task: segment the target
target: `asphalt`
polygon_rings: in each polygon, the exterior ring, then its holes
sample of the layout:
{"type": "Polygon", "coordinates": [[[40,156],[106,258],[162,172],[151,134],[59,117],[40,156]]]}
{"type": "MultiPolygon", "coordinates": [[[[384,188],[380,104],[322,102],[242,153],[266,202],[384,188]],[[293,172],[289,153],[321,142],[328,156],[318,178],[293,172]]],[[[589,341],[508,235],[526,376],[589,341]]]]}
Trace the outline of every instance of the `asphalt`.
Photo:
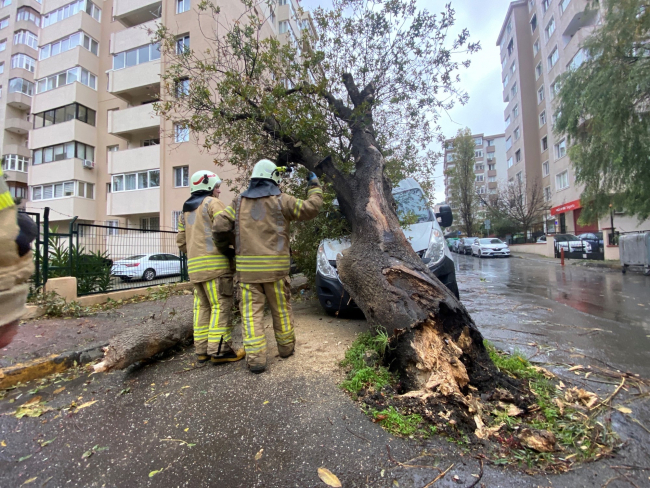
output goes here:
{"type": "MultiPolygon", "coordinates": [[[[389,460],[387,445],[397,462],[452,468],[435,487],[470,486],[481,468],[477,459],[439,438],[427,442],[393,437],[362,413],[352,399],[337,387],[342,374],[337,365],[348,345],[367,327],[363,319],[335,319],[323,314],[314,300],[296,304],[298,347],[296,355],[284,361],[277,357],[275,347],[269,347],[270,369],[262,375],[249,374],[243,363],[195,368],[191,349],[176,350],[163,359],[123,371],[106,374],[74,373],[59,375],[36,392],[34,384],[10,390],[0,402],[0,414],[9,414],[36,394],[54,410],[35,418],[18,419],[10,415],[0,415],[0,486],[110,486],[321,487],[317,469],[324,466],[338,476],[344,487],[423,487],[440,473],[435,469],[402,467],[389,460]],[[82,410],[57,410],[94,401],[82,410]]],[[[566,370],[571,364],[598,364],[650,377],[649,338],[650,277],[581,268],[560,268],[553,262],[518,259],[484,260],[468,256],[455,256],[461,297],[486,337],[504,349],[519,349],[558,374],[605,397],[614,388],[566,370]]],[[[481,483],[487,487],[601,487],[620,473],[610,466],[627,465],[650,468],[650,434],[643,429],[650,425],[650,403],[632,389],[616,398],[626,402],[643,428],[615,410],[609,414],[625,445],[614,458],[588,464],[565,474],[529,476],[521,471],[486,465],[481,483]]],[[[650,486],[649,471],[627,470],[623,473],[637,486],[650,486]]],[[[621,477],[608,483],[610,488],[632,485],[621,477]]],[[[267,328],[267,337],[272,344],[272,330],[267,328]]]]}

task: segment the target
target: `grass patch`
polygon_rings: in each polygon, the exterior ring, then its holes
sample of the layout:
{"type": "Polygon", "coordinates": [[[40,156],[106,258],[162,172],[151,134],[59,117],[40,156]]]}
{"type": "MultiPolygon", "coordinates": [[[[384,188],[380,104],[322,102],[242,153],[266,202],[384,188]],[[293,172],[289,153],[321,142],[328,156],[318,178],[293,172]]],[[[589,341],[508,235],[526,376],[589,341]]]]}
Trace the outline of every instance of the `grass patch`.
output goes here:
{"type": "MultiPolygon", "coordinates": [[[[409,436],[417,432],[420,425],[423,421],[422,417],[417,414],[404,415],[392,406],[382,411],[372,410],[371,414],[377,422],[394,435],[409,436]]],[[[431,432],[434,433],[435,429],[431,432]]]]}
{"type": "Polygon", "coordinates": [[[351,393],[356,394],[364,388],[372,388],[378,391],[385,386],[392,383],[394,379],[391,373],[384,367],[380,365],[381,359],[388,345],[388,337],[386,333],[374,335],[370,333],[363,333],[356,339],[346,353],[345,358],[339,365],[349,368],[346,380],[343,381],[340,386],[351,393]],[[376,358],[368,364],[366,357],[366,352],[370,352],[371,358],[376,358]]]}

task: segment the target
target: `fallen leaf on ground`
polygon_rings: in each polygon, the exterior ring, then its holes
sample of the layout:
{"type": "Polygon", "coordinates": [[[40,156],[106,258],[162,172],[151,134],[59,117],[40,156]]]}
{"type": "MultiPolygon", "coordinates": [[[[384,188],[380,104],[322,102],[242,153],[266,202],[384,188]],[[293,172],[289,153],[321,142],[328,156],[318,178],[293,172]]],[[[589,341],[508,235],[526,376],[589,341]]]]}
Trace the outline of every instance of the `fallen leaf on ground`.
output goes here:
{"type": "Polygon", "coordinates": [[[152,471],[148,475],[150,478],[163,471],[164,471],[164,468],[161,469],[152,471]]]}
{"type": "Polygon", "coordinates": [[[55,438],[45,441],[39,441],[39,443],[41,447],[44,447],[52,443],[56,438],[55,436],[55,438]]]}
{"type": "Polygon", "coordinates": [[[185,428],[184,431],[184,432],[188,432],[189,428],[185,428]]]}
{"type": "Polygon", "coordinates": [[[42,403],[35,403],[31,404],[26,404],[19,406],[17,410],[11,414],[20,419],[24,417],[32,417],[30,418],[40,417],[44,413],[52,410],[52,408],[46,406],[42,403]]]}
{"type": "Polygon", "coordinates": [[[18,462],[21,462],[28,459],[32,457],[32,454],[29,454],[29,455],[19,458],[18,462]]]}
{"type": "Polygon", "coordinates": [[[555,452],[556,438],[552,432],[546,430],[524,429],[518,435],[520,443],[524,446],[539,452],[555,452]]]}
{"type": "Polygon", "coordinates": [[[620,412],[626,414],[631,414],[632,412],[632,410],[630,408],[622,406],[616,406],[618,407],[614,407],[620,412]]]}
{"type": "Polygon", "coordinates": [[[554,400],[555,405],[557,406],[561,416],[562,415],[564,414],[564,407],[565,405],[563,401],[556,397],[554,400]]]}
{"type": "Polygon", "coordinates": [[[269,403],[268,399],[267,401],[264,401],[263,403],[264,405],[269,403]]]}
{"type": "Polygon", "coordinates": [[[550,379],[552,379],[556,377],[555,375],[543,367],[533,366],[532,368],[538,373],[542,374],[545,378],[550,379]]]}
{"type": "Polygon", "coordinates": [[[569,403],[580,403],[588,408],[592,408],[598,401],[598,397],[595,393],[589,392],[583,389],[580,389],[576,387],[572,387],[565,392],[565,400],[569,403]]]}
{"type": "Polygon", "coordinates": [[[584,369],[585,368],[581,365],[577,365],[568,369],[568,371],[575,371],[584,369]]]}
{"type": "Polygon", "coordinates": [[[60,393],[65,390],[65,387],[61,387],[56,389],[51,393],[55,395],[60,393]]]}
{"type": "Polygon", "coordinates": [[[256,453],[255,458],[256,461],[260,460],[263,454],[264,449],[261,449],[260,451],[256,453]]]}
{"type": "Polygon", "coordinates": [[[0,446],[2,447],[6,447],[7,445],[5,441],[6,440],[2,440],[1,442],[0,440],[0,446]]]}
{"type": "Polygon", "coordinates": [[[324,467],[320,467],[317,471],[320,479],[327,485],[334,488],[341,488],[342,485],[339,479],[330,471],[324,467]]]}
{"type": "Polygon", "coordinates": [[[82,454],[82,459],[86,459],[92,456],[93,455],[93,451],[92,449],[87,451],[82,454]]]}
{"type": "Polygon", "coordinates": [[[25,481],[22,485],[25,485],[33,482],[39,477],[34,477],[32,478],[31,478],[25,481]]]}
{"type": "Polygon", "coordinates": [[[22,405],[30,405],[36,403],[38,403],[42,398],[42,396],[35,396],[29,400],[22,405]]]}
{"type": "Polygon", "coordinates": [[[97,402],[97,400],[92,400],[94,401],[89,401],[82,404],[76,407],[76,411],[77,411],[90,406],[97,402]]]}

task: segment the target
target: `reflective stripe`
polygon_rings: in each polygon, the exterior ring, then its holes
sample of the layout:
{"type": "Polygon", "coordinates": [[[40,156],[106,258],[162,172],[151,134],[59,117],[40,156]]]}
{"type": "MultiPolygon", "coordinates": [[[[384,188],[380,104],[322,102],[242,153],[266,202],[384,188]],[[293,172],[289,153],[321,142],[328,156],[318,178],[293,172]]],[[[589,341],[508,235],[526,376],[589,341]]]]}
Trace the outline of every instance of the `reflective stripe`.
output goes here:
{"type": "Polygon", "coordinates": [[[199,321],[200,304],[200,300],[196,291],[194,293],[194,305],[193,309],[194,317],[194,340],[197,341],[207,339],[208,333],[208,324],[203,325],[199,325],[198,321],[199,321]]]}
{"type": "Polygon", "coordinates": [[[290,257],[282,255],[277,256],[236,256],[236,267],[237,271],[285,271],[290,269],[290,257]]]}
{"type": "Polygon", "coordinates": [[[210,255],[188,259],[188,272],[195,272],[213,269],[217,270],[222,269],[228,269],[230,266],[229,259],[222,255],[210,255]]]}
{"type": "Polygon", "coordinates": [[[284,280],[279,280],[274,283],[274,291],[275,291],[277,307],[280,318],[281,326],[283,332],[287,332],[290,328],[288,312],[286,308],[286,302],[284,294],[284,280]]]}
{"type": "Polygon", "coordinates": [[[295,205],[294,210],[294,214],[296,218],[300,218],[299,217],[303,203],[303,200],[297,199],[295,205]]]}
{"type": "Polygon", "coordinates": [[[210,265],[205,265],[192,267],[188,267],[188,272],[193,273],[199,272],[201,271],[218,270],[222,270],[229,269],[230,265],[217,265],[219,266],[208,264],[210,265]]]}
{"type": "Polygon", "coordinates": [[[235,210],[230,206],[229,206],[225,208],[224,211],[231,219],[235,219],[235,210]]]}
{"type": "Polygon", "coordinates": [[[308,191],[308,196],[310,196],[312,194],[318,193],[322,194],[323,193],[321,189],[319,188],[313,188],[308,191]]]}
{"type": "Polygon", "coordinates": [[[214,338],[215,332],[218,322],[221,310],[220,309],[220,305],[218,300],[217,287],[216,280],[212,280],[207,283],[207,287],[209,291],[209,295],[212,307],[211,314],[210,328],[208,337],[209,341],[214,338]]]}
{"type": "Polygon", "coordinates": [[[289,344],[295,342],[295,333],[293,329],[289,331],[281,333],[276,332],[275,334],[276,342],[280,345],[284,345],[289,344]]]}
{"type": "Polygon", "coordinates": [[[178,223],[177,227],[179,231],[184,231],[185,229],[184,225],[183,225],[180,223],[178,223]]]}
{"type": "Polygon", "coordinates": [[[10,207],[14,206],[14,201],[11,195],[8,191],[1,194],[0,195],[0,210],[3,210],[10,207]]]}

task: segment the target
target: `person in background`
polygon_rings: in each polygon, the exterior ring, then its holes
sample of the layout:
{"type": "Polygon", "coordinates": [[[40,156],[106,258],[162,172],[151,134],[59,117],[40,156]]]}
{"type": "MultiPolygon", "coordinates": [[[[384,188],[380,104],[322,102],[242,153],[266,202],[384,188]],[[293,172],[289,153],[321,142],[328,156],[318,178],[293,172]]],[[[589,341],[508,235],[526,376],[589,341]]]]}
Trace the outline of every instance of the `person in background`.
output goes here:
{"type": "Polygon", "coordinates": [[[18,212],[0,168],[0,348],[4,347],[9,344],[17,332],[19,321],[25,312],[25,304],[29,290],[28,280],[34,272],[34,267],[31,249],[31,244],[37,235],[38,229],[35,223],[26,215],[18,212]]]}
{"type": "Polygon", "coordinates": [[[228,238],[234,229],[235,237],[236,267],[242,293],[240,307],[242,317],[244,344],[249,369],[254,373],[261,373],[267,368],[266,341],[263,324],[263,310],[266,299],[270,306],[279,354],[283,359],[293,354],[295,347],[294,319],[292,314],[289,276],[290,266],[290,220],[310,220],[316,217],[323,203],[322,192],[319,181],[314,173],[310,173],[308,180],[308,197],[305,201],[282,193],[278,186],[282,173],[287,168],[278,168],[272,161],[264,159],[255,164],[248,189],[234,199],[231,205],[217,215],[214,220],[214,229],[217,245],[225,252],[229,243],[228,238]]]}
{"type": "Polygon", "coordinates": [[[244,356],[244,349],[236,350],[232,347],[233,273],[231,259],[235,252],[226,248],[224,252],[218,249],[213,241],[212,230],[214,216],[226,207],[219,199],[221,179],[212,171],[199,171],[192,176],[190,184],[191,196],[184,204],[183,212],[178,225],[177,245],[181,251],[187,254],[190,281],[194,284],[194,343],[198,362],[202,363],[209,360],[213,363],[221,363],[241,360],[244,356]]]}

